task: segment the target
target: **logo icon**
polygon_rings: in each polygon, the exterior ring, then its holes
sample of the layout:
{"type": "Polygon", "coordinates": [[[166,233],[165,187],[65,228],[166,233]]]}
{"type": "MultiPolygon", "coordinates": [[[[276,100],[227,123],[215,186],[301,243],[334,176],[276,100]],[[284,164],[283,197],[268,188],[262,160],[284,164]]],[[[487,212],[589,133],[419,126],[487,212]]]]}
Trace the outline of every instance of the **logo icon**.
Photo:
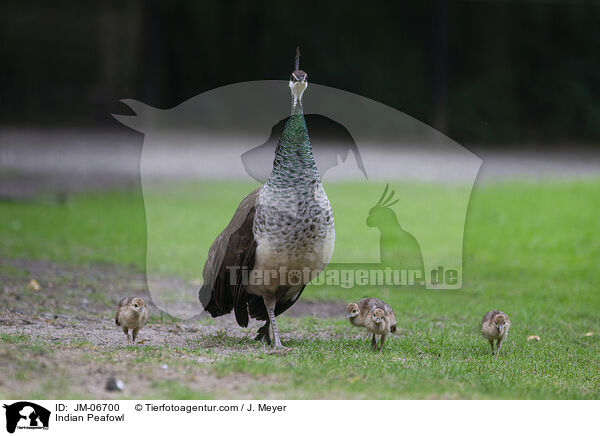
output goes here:
{"type": "Polygon", "coordinates": [[[10,405],[2,405],[6,410],[6,428],[9,433],[14,433],[16,429],[48,429],[51,412],[45,408],[34,403],[22,401],[23,402],[17,402],[10,405]]]}
{"type": "MultiPolygon", "coordinates": [[[[335,216],[336,239],[334,251],[326,270],[310,282],[314,285],[341,286],[391,286],[398,289],[415,285],[427,289],[458,289],[462,288],[463,238],[470,196],[482,162],[476,155],[429,126],[393,108],[361,96],[318,84],[311,84],[310,97],[305,107],[304,116],[314,159],[335,216]]],[[[252,188],[242,183],[264,183],[272,169],[279,138],[290,115],[289,103],[282,96],[289,96],[288,81],[254,81],[228,85],[199,94],[172,108],[157,109],[135,100],[122,100],[134,115],[112,115],[122,124],[144,134],[140,172],[146,219],[146,273],[148,288],[156,305],[175,317],[188,319],[204,311],[197,297],[198,286],[203,283],[200,265],[205,265],[210,245],[230,216],[213,219],[215,210],[233,210],[252,188]],[[175,224],[170,217],[165,197],[172,194],[194,205],[185,222],[175,224]],[[187,279],[176,286],[164,286],[165,265],[172,264],[176,256],[179,273],[187,279]],[[234,181],[226,188],[239,191],[229,196],[214,188],[214,181],[234,181]]],[[[291,199],[282,214],[291,214],[293,206],[291,199]]],[[[289,196],[298,195],[290,186],[289,196]]],[[[303,271],[294,271],[294,279],[303,271]]]]}

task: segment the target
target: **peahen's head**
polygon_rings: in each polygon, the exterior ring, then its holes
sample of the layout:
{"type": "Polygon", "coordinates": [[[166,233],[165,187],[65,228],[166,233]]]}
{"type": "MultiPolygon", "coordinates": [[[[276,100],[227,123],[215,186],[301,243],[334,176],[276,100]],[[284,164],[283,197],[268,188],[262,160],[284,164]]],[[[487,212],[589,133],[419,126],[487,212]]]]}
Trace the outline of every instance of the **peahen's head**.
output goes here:
{"type": "Polygon", "coordinates": [[[289,83],[289,86],[291,90],[293,101],[295,107],[298,103],[302,104],[301,100],[303,93],[306,89],[308,85],[307,78],[307,73],[299,69],[299,56],[300,58],[299,46],[296,51],[295,66],[295,70],[292,72],[289,83]]]}

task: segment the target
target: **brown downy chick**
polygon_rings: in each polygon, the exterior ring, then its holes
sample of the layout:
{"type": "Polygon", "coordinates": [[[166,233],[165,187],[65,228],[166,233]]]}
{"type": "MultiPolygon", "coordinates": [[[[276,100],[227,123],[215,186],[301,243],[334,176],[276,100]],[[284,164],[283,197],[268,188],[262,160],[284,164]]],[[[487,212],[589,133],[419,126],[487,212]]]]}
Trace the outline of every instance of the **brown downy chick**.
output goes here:
{"type": "Polygon", "coordinates": [[[376,298],[368,297],[362,299],[357,303],[349,303],[346,308],[347,312],[347,318],[351,324],[357,327],[364,327],[364,321],[370,312],[376,308],[380,308],[384,310],[386,314],[391,315],[393,327],[393,333],[396,329],[396,323],[392,308],[388,304],[376,298]]]}
{"type": "Polygon", "coordinates": [[[481,328],[483,336],[489,341],[492,349],[492,353],[494,353],[494,341],[497,341],[495,354],[498,355],[503,341],[508,335],[509,329],[511,324],[507,315],[501,311],[493,310],[495,311],[490,311],[485,314],[482,320],[481,328]]]}
{"type": "Polygon", "coordinates": [[[383,308],[377,307],[373,310],[364,318],[364,325],[371,334],[372,332],[372,342],[371,342],[373,350],[377,350],[376,334],[380,336],[380,344],[378,349],[381,353],[385,341],[388,335],[395,332],[397,328],[394,315],[392,311],[386,312],[383,308]]]}
{"type": "Polygon", "coordinates": [[[134,344],[139,331],[146,323],[149,317],[149,312],[143,299],[138,297],[131,297],[127,298],[123,298],[118,305],[115,317],[115,322],[117,326],[120,326],[127,337],[129,344],[134,344]],[[129,334],[130,329],[132,330],[132,338],[129,334]]]}

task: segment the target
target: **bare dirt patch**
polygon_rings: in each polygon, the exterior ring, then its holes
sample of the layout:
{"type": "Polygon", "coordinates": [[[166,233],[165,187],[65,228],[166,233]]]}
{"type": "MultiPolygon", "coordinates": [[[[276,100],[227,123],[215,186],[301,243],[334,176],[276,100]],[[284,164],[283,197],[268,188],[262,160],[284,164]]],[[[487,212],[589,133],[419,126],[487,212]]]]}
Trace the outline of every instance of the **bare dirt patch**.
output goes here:
{"type": "MultiPolygon", "coordinates": [[[[98,398],[159,396],[170,389],[184,389],[183,397],[188,391],[207,395],[243,397],[250,387],[262,381],[235,374],[220,377],[210,367],[233,353],[268,354],[269,348],[253,339],[262,322],[251,321],[249,328],[240,328],[232,315],[213,319],[205,314],[184,322],[171,317],[154,306],[147,290],[144,274],[133,269],[110,265],[66,266],[44,261],[0,259],[0,369],[7,375],[0,383],[0,394],[6,397],[23,398],[39,395],[59,397],[65,396],[98,398]],[[129,348],[124,334],[114,325],[114,310],[119,299],[129,295],[139,295],[147,300],[151,313],[151,320],[140,333],[138,346],[129,348]],[[106,382],[111,376],[125,381],[125,391],[116,393],[105,390],[106,382]],[[30,285],[32,279],[37,280],[40,290],[30,285]]],[[[310,316],[322,318],[343,316],[345,302],[320,302],[301,300],[281,318],[299,318],[310,316]]],[[[286,330],[284,319],[282,340],[303,340],[301,329],[286,330]]]]}

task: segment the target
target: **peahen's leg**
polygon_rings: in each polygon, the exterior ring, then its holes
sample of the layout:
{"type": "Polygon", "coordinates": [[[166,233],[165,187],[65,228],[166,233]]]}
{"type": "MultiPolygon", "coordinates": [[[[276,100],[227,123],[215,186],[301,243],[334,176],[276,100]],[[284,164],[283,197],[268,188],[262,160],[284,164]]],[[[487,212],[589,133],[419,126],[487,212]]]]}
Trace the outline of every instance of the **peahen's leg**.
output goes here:
{"type": "Polygon", "coordinates": [[[276,299],[273,297],[263,297],[264,301],[269,317],[270,323],[272,327],[273,332],[274,348],[281,348],[282,346],[279,336],[279,334],[276,323],[274,311],[276,303],[276,299]]]}
{"type": "Polygon", "coordinates": [[[270,322],[268,318],[264,325],[260,328],[259,327],[258,333],[255,339],[255,340],[263,342],[265,342],[269,345],[271,345],[270,332],[270,322]]]}

